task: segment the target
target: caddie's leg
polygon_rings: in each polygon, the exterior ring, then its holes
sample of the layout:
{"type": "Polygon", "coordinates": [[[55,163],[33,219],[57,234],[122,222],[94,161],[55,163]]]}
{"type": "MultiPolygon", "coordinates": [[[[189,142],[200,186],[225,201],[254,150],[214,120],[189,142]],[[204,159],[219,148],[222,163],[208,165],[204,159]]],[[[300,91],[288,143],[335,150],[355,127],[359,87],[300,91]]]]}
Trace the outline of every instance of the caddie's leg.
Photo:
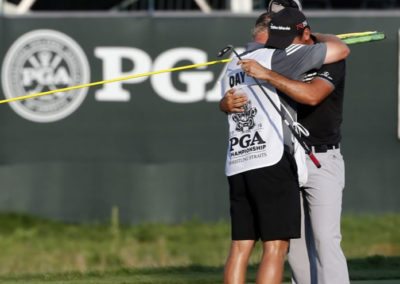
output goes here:
{"type": "Polygon", "coordinates": [[[229,255],[225,266],[224,275],[224,284],[243,284],[245,283],[248,261],[255,243],[255,240],[241,240],[239,241],[232,241],[229,255]]]}
{"type": "Polygon", "coordinates": [[[287,252],[289,242],[285,240],[275,240],[273,241],[267,241],[263,242],[263,254],[262,258],[257,275],[256,284],[280,284],[282,281],[284,266],[284,262],[287,252]]]}
{"type": "Polygon", "coordinates": [[[335,149],[327,152],[317,154],[317,157],[323,165],[322,169],[317,169],[311,165],[311,161],[307,161],[309,164],[309,180],[307,184],[306,195],[308,203],[310,219],[316,250],[316,264],[318,284],[345,284],[349,283],[349,278],[346,260],[340,245],[341,241],[341,225],[342,197],[344,186],[344,164],[342,156],[339,149],[335,149]]]}

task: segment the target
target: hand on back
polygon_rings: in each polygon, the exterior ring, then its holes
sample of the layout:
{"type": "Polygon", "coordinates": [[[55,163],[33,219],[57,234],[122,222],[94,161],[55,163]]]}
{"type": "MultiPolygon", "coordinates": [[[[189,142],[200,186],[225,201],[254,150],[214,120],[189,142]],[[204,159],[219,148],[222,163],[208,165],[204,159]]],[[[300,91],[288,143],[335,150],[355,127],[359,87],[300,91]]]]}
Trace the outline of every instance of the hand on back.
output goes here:
{"type": "Polygon", "coordinates": [[[236,90],[237,89],[230,89],[224,96],[219,105],[221,111],[222,111],[226,113],[239,113],[244,111],[243,107],[247,102],[247,96],[239,93],[240,94],[235,94],[236,90]]]}

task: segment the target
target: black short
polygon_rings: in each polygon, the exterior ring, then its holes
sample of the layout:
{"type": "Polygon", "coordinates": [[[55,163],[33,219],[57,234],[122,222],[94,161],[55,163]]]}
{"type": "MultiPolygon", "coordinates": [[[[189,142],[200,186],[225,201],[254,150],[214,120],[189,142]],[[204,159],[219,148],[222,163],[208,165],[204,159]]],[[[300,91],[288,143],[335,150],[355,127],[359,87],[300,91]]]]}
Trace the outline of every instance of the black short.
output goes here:
{"type": "Polygon", "coordinates": [[[285,152],[281,160],[273,166],[252,170],[228,177],[230,189],[230,206],[232,233],[232,240],[256,240],[261,239],[262,241],[277,240],[283,240],[300,237],[300,224],[301,220],[300,201],[300,192],[297,175],[297,168],[294,160],[292,156],[285,152]]]}

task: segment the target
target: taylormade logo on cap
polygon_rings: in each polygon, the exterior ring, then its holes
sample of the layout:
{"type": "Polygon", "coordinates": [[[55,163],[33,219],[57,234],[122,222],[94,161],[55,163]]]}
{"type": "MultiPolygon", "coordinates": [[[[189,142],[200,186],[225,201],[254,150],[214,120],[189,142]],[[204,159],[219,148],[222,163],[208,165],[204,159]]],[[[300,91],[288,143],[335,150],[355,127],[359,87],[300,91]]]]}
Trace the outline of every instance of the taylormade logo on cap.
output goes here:
{"type": "Polygon", "coordinates": [[[270,25],[270,29],[273,30],[283,30],[290,31],[291,29],[291,27],[287,26],[277,26],[272,23],[270,25]]]}
{"type": "MultiPolygon", "coordinates": [[[[289,31],[293,29],[289,26],[278,26],[271,23],[270,25],[270,29],[272,30],[276,30],[289,31]]],[[[307,28],[308,24],[307,21],[303,21],[303,22],[296,25],[296,30],[303,30],[306,26],[307,28]]]]}

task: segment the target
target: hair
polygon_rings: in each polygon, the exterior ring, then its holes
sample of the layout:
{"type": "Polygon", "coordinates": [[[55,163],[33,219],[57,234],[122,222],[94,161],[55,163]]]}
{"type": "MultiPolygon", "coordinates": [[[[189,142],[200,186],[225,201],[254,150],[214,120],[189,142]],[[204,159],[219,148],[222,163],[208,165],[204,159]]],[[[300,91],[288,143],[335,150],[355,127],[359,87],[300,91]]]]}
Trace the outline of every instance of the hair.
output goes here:
{"type": "Polygon", "coordinates": [[[255,25],[252,30],[252,34],[253,38],[258,34],[261,32],[265,32],[268,31],[268,26],[271,20],[271,17],[273,13],[269,12],[263,12],[257,19],[255,25]]]}

